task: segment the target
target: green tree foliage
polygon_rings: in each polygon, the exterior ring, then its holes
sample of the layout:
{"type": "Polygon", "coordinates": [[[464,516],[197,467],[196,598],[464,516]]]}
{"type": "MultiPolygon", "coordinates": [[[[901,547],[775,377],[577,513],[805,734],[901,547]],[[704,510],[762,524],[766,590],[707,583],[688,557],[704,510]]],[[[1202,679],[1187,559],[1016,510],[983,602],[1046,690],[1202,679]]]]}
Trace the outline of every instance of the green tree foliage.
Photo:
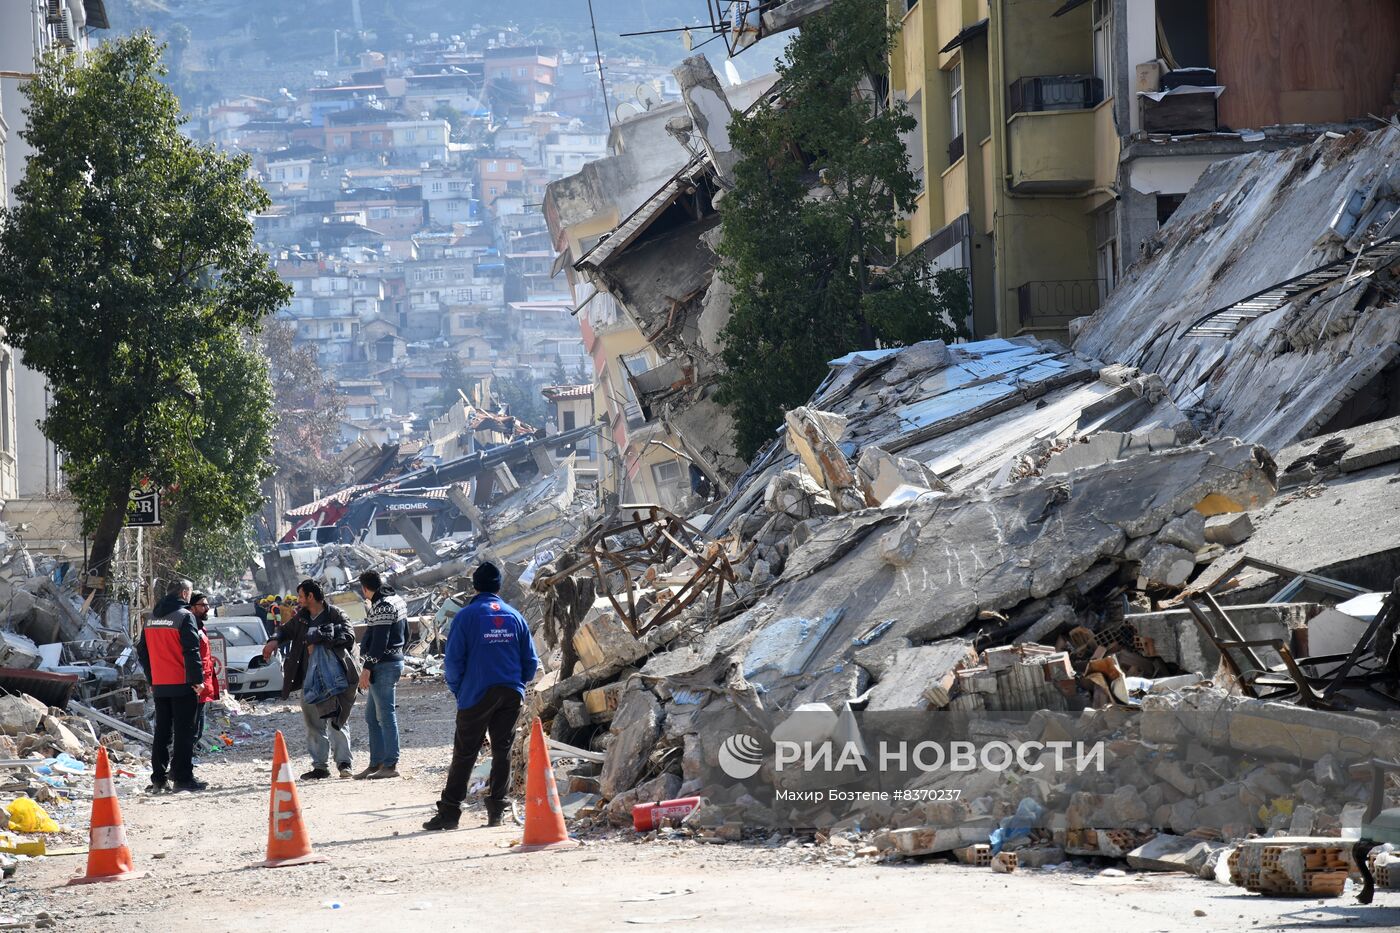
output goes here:
{"type": "Polygon", "coordinates": [[[10,208],[0,214],[0,322],[29,365],[46,376],[53,401],[41,429],[64,454],[67,478],[93,540],[88,567],[103,573],[127,513],[129,488],[145,478],[197,505],[195,521],[226,527],[256,504],[262,456],[268,451],[266,377],[243,342],[291,294],[253,244],[252,214],[268,206],[267,194],[247,177],[250,162],[196,146],[180,133],[179,102],[162,83],[161,48],[148,32],[100,46],[82,62],[70,55],[46,58],[24,90],[30,100],[25,138],[34,150],[10,208]]]}
{"type": "Polygon", "coordinates": [[[720,398],[735,415],[737,448],[747,458],[772,437],[784,410],[804,403],[825,374],[827,360],[855,349],[957,336],[966,314],[967,283],[956,275],[931,278],[912,264],[894,264],[894,243],[902,231],[899,218],[912,210],[919,187],[900,136],[916,127],[902,103],[890,108],[874,89],[882,85],[895,30],[882,4],[861,0],[837,0],[827,12],[806,22],[778,66],[783,93],[777,103],[734,117],[729,133],[743,156],[736,170],[736,184],[722,202],[721,276],[736,290],[725,333],[720,398]]]}

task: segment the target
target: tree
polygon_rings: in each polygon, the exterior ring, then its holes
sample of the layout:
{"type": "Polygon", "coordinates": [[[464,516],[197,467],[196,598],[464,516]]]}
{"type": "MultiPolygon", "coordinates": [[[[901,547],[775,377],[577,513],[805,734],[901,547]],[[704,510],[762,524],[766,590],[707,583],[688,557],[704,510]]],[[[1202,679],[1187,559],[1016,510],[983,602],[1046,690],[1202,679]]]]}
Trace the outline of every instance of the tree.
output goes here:
{"type": "Polygon", "coordinates": [[[0,214],[0,322],[28,364],[48,379],[53,402],[40,428],[65,457],[65,473],[92,539],[88,569],[104,574],[127,514],[129,489],[141,479],[199,497],[200,513],[217,523],[233,518],[253,500],[245,481],[260,469],[246,460],[266,450],[266,422],[256,415],[226,433],[220,423],[250,416],[236,400],[215,398],[237,376],[245,388],[259,381],[256,367],[234,375],[216,357],[229,354],[291,295],[253,243],[251,216],[269,205],[267,194],[248,177],[250,162],[195,145],[181,134],[179,103],[162,83],[161,46],[145,31],[104,45],[80,61],[74,55],[47,56],[24,89],[30,101],[25,139],[35,151],[15,192],[14,206],[0,214]]]}
{"type": "Polygon", "coordinates": [[[738,453],[747,458],[771,438],[784,410],[804,403],[824,376],[828,360],[854,349],[957,336],[964,325],[966,293],[954,276],[930,277],[914,263],[896,264],[894,244],[903,231],[899,217],[912,211],[919,188],[900,135],[916,128],[903,103],[887,106],[880,92],[896,27],[886,18],[885,5],[864,0],[837,0],[826,12],[807,21],[778,66],[782,93],[776,102],[733,117],[729,132],[741,156],[734,186],[723,199],[720,274],[735,290],[730,317],[722,334],[724,367],[718,397],[735,415],[738,453]]]}
{"type": "Polygon", "coordinates": [[[295,345],[295,328],[285,321],[269,320],[262,331],[261,351],[266,360],[278,417],[272,460],[276,480],[284,485],[293,504],[310,501],[315,489],[341,480],[326,457],[337,443],[345,405],[335,381],[322,370],[314,347],[295,345]]]}
{"type": "Polygon", "coordinates": [[[535,428],[543,427],[546,416],[546,404],[540,392],[542,383],[527,376],[518,374],[509,376],[497,376],[492,383],[492,393],[505,407],[508,413],[518,420],[535,428]]]}

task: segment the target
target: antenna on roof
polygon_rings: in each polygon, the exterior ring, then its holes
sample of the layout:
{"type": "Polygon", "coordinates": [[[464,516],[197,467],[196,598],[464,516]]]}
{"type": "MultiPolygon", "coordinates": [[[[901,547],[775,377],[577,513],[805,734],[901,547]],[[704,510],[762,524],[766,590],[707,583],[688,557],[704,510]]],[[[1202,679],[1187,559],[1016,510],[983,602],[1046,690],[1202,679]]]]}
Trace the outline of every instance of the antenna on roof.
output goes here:
{"type": "Polygon", "coordinates": [[[603,95],[604,110],[609,124],[609,130],[613,125],[613,115],[611,106],[608,99],[608,94],[603,69],[592,0],[588,0],[588,6],[595,48],[595,59],[603,95]]]}

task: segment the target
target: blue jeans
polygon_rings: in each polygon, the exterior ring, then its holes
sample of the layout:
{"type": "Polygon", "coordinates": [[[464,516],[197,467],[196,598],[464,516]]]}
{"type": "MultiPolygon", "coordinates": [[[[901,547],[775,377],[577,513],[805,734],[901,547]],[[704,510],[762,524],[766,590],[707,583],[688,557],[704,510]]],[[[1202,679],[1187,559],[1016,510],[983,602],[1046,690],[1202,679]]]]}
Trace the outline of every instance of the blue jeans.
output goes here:
{"type": "Polygon", "coordinates": [[[400,744],[396,705],[396,686],[403,669],[403,660],[380,660],[371,670],[371,682],[367,696],[365,717],[367,725],[371,766],[396,766],[399,760],[400,744]]]}

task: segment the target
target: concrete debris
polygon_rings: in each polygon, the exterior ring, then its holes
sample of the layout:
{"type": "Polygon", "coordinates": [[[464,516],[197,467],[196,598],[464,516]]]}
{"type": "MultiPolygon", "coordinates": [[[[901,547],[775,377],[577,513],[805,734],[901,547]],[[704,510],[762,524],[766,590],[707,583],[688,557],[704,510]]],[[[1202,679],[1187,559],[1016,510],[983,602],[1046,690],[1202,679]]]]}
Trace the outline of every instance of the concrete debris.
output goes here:
{"type": "Polygon", "coordinates": [[[1253,522],[1248,513],[1223,514],[1212,517],[1206,521],[1204,536],[1206,542],[1217,544],[1227,547],[1232,547],[1247,541],[1254,531],[1253,522]]]}
{"type": "Polygon", "coordinates": [[[958,638],[925,646],[901,649],[895,653],[888,666],[889,674],[878,682],[872,690],[865,708],[870,712],[901,710],[936,709],[948,705],[958,669],[976,662],[976,655],[969,643],[958,638]]]}
{"type": "Polygon", "coordinates": [[[866,447],[861,452],[857,465],[857,475],[868,505],[882,505],[903,486],[926,490],[950,491],[948,487],[932,470],[916,460],[892,455],[877,447],[866,447]]]}
{"type": "Polygon", "coordinates": [[[848,512],[864,508],[867,504],[866,498],[859,490],[848,460],[838,443],[846,429],[846,418],[840,415],[799,406],[785,415],[787,426],[785,444],[788,451],[797,455],[807,471],[830,496],[839,512],[848,512]]]}

